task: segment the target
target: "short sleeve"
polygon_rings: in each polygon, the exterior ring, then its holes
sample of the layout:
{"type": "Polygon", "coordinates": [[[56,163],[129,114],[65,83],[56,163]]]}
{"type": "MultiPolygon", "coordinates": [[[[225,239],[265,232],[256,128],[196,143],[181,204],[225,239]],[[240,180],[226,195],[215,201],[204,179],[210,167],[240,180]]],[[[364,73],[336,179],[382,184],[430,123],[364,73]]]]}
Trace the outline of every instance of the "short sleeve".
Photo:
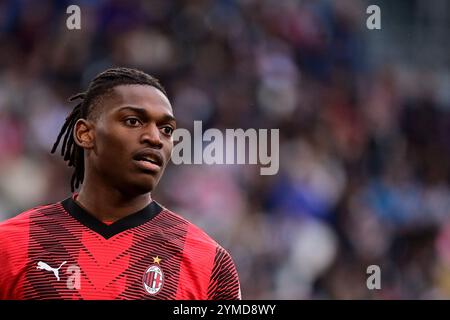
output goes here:
{"type": "Polygon", "coordinates": [[[216,253],[208,287],[208,300],[241,300],[241,292],[238,274],[234,263],[230,255],[226,250],[219,246],[217,246],[216,253]]]}

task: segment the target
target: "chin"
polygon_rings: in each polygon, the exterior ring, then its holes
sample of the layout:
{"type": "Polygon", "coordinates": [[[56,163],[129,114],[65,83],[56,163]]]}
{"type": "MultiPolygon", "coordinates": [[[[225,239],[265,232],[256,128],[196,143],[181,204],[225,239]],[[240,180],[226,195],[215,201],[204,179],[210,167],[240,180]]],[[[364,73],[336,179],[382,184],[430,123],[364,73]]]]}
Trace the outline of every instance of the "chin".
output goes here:
{"type": "Polygon", "coordinates": [[[128,194],[131,196],[141,195],[149,193],[153,191],[153,190],[156,186],[159,179],[153,177],[149,179],[139,179],[142,181],[137,181],[135,180],[128,183],[125,183],[122,185],[127,187],[121,188],[123,193],[128,194]]]}
{"type": "Polygon", "coordinates": [[[156,187],[158,180],[154,179],[147,179],[147,181],[143,181],[140,183],[135,185],[136,190],[140,190],[141,193],[147,193],[153,191],[154,188],[156,187]]]}
{"type": "Polygon", "coordinates": [[[122,193],[130,196],[131,197],[142,195],[149,193],[153,190],[153,186],[152,186],[132,185],[134,186],[129,186],[125,188],[122,188],[122,193]]]}

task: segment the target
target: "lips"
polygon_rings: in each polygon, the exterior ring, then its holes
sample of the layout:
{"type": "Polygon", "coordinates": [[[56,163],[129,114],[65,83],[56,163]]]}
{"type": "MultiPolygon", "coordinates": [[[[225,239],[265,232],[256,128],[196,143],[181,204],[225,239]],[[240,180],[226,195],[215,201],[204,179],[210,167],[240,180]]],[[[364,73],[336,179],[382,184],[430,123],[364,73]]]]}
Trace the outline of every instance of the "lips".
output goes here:
{"type": "Polygon", "coordinates": [[[140,168],[147,171],[159,171],[163,165],[163,159],[160,153],[154,150],[150,149],[145,149],[136,153],[133,157],[133,159],[140,168]]]}

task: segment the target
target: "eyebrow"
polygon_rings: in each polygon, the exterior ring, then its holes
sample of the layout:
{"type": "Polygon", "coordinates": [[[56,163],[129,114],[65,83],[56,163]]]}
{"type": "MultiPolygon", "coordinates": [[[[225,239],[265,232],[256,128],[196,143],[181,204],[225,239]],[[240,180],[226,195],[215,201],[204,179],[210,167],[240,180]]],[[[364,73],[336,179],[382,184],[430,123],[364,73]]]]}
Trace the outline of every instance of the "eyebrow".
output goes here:
{"type": "MultiPolygon", "coordinates": [[[[136,113],[143,117],[143,118],[148,119],[149,117],[145,109],[141,108],[134,107],[130,106],[124,106],[126,107],[122,107],[117,111],[119,112],[128,110],[136,113]]],[[[175,117],[169,114],[164,114],[164,115],[161,120],[164,122],[169,121],[171,121],[176,122],[176,121],[175,117]]]]}

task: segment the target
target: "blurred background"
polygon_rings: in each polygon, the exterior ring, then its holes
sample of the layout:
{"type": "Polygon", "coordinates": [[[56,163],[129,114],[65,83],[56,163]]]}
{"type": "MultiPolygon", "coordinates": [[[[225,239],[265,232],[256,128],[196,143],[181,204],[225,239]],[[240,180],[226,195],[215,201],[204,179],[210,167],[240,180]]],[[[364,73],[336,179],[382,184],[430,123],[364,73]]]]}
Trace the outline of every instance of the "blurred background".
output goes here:
{"type": "Polygon", "coordinates": [[[4,220],[34,206],[61,200],[70,196],[70,170],[59,155],[49,153],[64,120],[74,106],[66,100],[73,94],[84,90],[95,74],[111,66],[137,67],[158,77],[167,88],[180,127],[192,130],[194,120],[203,120],[203,128],[280,128],[280,169],[277,175],[261,177],[258,165],[170,165],[153,196],[157,201],[202,227],[232,253],[240,275],[244,299],[413,299],[450,298],[450,37],[450,2],[443,0],[426,1],[300,0],[86,1],[12,0],[0,2],[0,220],[4,220]],[[68,30],[66,8],[75,3],[81,8],[81,30],[68,30]],[[381,290],[368,290],[366,268],[373,263],[381,268],[381,290]],[[372,3],[381,8],[381,30],[368,30],[366,9],[372,3]]]}

